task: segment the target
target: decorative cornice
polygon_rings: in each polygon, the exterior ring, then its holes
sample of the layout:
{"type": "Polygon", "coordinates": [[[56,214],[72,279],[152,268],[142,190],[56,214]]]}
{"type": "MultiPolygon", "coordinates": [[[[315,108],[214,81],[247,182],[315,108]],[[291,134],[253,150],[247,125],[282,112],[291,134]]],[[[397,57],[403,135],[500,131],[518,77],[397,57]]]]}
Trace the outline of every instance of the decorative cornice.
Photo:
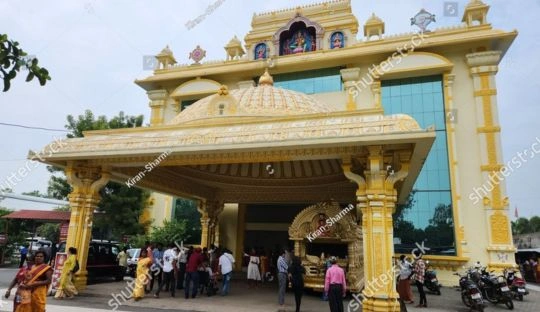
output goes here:
{"type": "Polygon", "coordinates": [[[469,67],[485,66],[498,65],[501,58],[502,51],[488,51],[484,52],[479,52],[467,54],[466,57],[467,63],[469,67]]]}

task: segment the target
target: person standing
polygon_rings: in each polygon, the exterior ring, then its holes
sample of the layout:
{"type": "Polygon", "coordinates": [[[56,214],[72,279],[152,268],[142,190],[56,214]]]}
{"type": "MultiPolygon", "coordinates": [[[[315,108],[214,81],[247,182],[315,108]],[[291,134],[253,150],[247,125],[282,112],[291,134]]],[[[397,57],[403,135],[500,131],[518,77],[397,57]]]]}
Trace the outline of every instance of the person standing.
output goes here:
{"type": "Polygon", "coordinates": [[[424,290],[424,282],[425,270],[426,266],[424,261],[422,258],[422,253],[420,252],[416,252],[415,255],[416,259],[414,269],[414,277],[416,285],[417,286],[420,297],[420,301],[417,307],[427,307],[427,301],[426,296],[424,290]]]}
{"type": "MultiPolygon", "coordinates": [[[[157,243],[155,247],[152,252],[152,258],[151,275],[152,276],[149,287],[149,291],[153,291],[154,282],[157,278],[157,285],[159,288],[162,283],[163,279],[162,273],[163,271],[163,257],[164,253],[163,248],[163,244],[157,243]]],[[[169,287],[167,284],[166,288],[167,292],[169,287]]]]}
{"type": "Polygon", "coordinates": [[[176,288],[175,277],[176,272],[175,270],[177,259],[176,247],[174,243],[169,245],[169,248],[164,252],[163,257],[163,268],[162,266],[163,274],[163,278],[160,282],[158,289],[154,296],[154,297],[159,298],[159,294],[165,284],[166,290],[170,290],[171,297],[175,297],[175,292],[176,288]]]}
{"type": "Polygon", "coordinates": [[[141,249],[139,259],[137,263],[136,275],[135,286],[133,290],[132,296],[135,301],[139,301],[144,297],[145,293],[145,285],[148,284],[149,272],[148,274],[149,268],[152,264],[151,258],[147,256],[147,248],[141,249]]]}
{"type": "Polygon", "coordinates": [[[20,259],[19,268],[22,268],[27,257],[28,252],[28,248],[27,247],[23,245],[20,249],[20,259]]]}
{"type": "Polygon", "coordinates": [[[75,247],[70,247],[68,250],[67,260],[65,261],[63,266],[61,275],[58,289],[54,297],[55,299],[72,298],[76,295],[78,295],[78,291],[72,283],[73,275],[78,269],[78,263],[76,258],[77,250],[75,247]]]}
{"type": "Polygon", "coordinates": [[[12,281],[6,292],[4,296],[7,299],[10,295],[13,287],[18,286],[15,295],[13,302],[13,312],[17,312],[17,307],[22,303],[21,294],[24,293],[24,287],[19,287],[25,283],[26,277],[29,273],[33,267],[34,263],[33,255],[30,252],[26,260],[26,267],[20,268],[15,277],[12,281]]]}
{"type": "Polygon", "coordinates": [[[187,257],[187,248],[181,247],[181,250],[179,251],[178,260],[178,269],[177,284],[176,286],[178,290],[184,289],[184,280],[186,271],[187,257]]]}
{"type": "Polygon", "coordinates": [[[278,282],[279,286],[278,291],[278,302],[280,306],[281,311],[285,308],[284,300],[285,302],[285,294],[287,285],[288,269],[288,265],[286,259],[285,260],[286,255],[286,251],[284,248],[281,252],[277,262],[278,274],[278,282]]]}
{"type": "Polygon", "coordinates": [[[325,285],[324,292],[327,294],[329,302],[331,312],[343,312],[343,298],[346,294],[346,282],[344,270],[337,264],[337,258],[334,256],[330,257],[331,267],[327,270],[325,280],[325,285]]]}
{"type": "Polygon", "coordinates": [[[45,263],[46,253],[42,250],[38,250],[34,256],[34,265],[32,269],[29,273],[31,277],[31,280],[25,284],[25,289],[30,290],[31,292],[31,312],[46,312],[47,291],[50,284],[52,280],[52,268],[45,263]]]}
{"type": "Polygon", "coordinates": [[[198,268],[201,266],[202,262],[201,248],[196,248],[189,258],[186,267],[185,294],[185,299],[189,299],[189,293],[191,285],[193,283],[192,294],[192,298],[196,297],[198,291],[199,281],[199,277],[198,268]]]}
{"type": "Polygon", "coordinates": [[[231,253],[229,253],[228,249],[223,249],[223,254],[220,256],[218,266],[219,264],[219,272],[221,272],[223,279],[223,285],[221,295],[224,296],[228,294],[230,286],[230,282],[232,273],[233,265],[235,262],[234,258],[231,253]]]}
{"type": "MultiPolygon", "coordinates": [[[[149,242],[151,241],[146,241],[144,249],[146,252],[146,257],[151,260],[151,265],[153,262],[153,253],[154,245],[149,242]]],[[[151,292],[149,286],[150,288],[150,282],[148,281],[144,286],[145,293],[149,293],[151,292]]],[[[149,279],[152,280],[152,275],[151,276],[150,274],[149,279]]],[[[152,274],[152,272],[149,273],[152,274]]],[[[142,249],[141,252],[142,254],[142,249]]]]}
{"type": "Polygon", "coordinates": [[[257,282],[262,280],[261,279],[261,275],[259,269],[260,260],[256,253],[256,252],[254,248],[253,247],[249,256],[249,262],[247,270],[247,276],[249,289],[253,286],[251,284],[253,280],[254,287],[255,286],[257,286],[257,282]]]}
{"type": "Polygon", "coordinates": [[[298,256],[294,256],[292,260],[292,265],[288,269],[289,275],[289,279],[291,282],[292,288],[295,296],[296,312],[300,311],[301,300],[303,295],[304,283],[303,276],[306,272],[305,268],[301,265],[301,261],[298,256]]]}
{"type": "Polygon", "coordinates": [[[414,303],[413,299],[413,295],[410,283],[410,279],[413,273],[412,268],[412,264],[406,260],[405,255],[401,255],[398,262],[399,272],[399,279],[397,288],[400,298],[403,302],[410,303],[414,303]]]}
{"type": "Polygon", "coordinates": [[[127,270],[127,260],[128,256],[127,251],[127,247],[124,247],[122,251],[121,250],[117,256],[117,260],[120,267],[121,268],[122,278],[122,280],[127,270]]]}

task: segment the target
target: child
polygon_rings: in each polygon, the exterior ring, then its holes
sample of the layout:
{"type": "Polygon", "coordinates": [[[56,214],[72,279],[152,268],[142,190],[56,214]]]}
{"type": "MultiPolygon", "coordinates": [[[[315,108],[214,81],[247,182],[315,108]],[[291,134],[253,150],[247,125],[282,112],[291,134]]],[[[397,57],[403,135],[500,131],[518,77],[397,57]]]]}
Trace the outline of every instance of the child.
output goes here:
{"type": "Polygon", "coordinates": [[[32,307],[31,306],[31,294],[32,296],[31,290],[24,287],[25,285],[29,284],[32,278],[32,274],[30,272],[26,272],[25,276],[25,280],[23,282],[19,287],[18,291],[17,292],[17,297],[16,299],[19,303],[15,311],[16,312],[31,312],[32,307]]]}

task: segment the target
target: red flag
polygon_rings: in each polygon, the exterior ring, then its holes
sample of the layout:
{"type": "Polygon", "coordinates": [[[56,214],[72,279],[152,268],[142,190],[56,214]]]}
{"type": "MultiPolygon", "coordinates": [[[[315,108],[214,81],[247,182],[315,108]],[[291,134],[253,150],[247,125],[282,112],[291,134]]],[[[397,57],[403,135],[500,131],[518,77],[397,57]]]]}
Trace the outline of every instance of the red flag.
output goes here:
{"type": "Polygon", "coordinates": [[[518,210],[517,206],[515,206],[515,210],[514,214],[516,219],[519,218],[518,210]]]}

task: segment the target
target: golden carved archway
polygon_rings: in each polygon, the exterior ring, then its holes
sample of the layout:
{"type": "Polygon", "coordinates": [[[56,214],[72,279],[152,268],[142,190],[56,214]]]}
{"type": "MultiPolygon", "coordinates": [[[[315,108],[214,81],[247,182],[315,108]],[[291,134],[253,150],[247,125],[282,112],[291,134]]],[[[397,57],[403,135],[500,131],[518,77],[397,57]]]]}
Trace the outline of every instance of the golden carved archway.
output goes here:
{"type": "Polygon", "coordinates": [[[352,205],[342,209],[338,203],[333,201],[328,202],[321,202],[308,207],[300,212],[295,218],[292,224],[289,228],[289,238],[294,241],[294,254],[300,257],[306,269],[305,287],[321,291],[324,287],[324,260],[318,255],[313,255],[307,254],[307,244],[320,242],[327,244],[347,244],[347,258],[338,260],[339,265],[345,269],[349,290],[357,292],[364,286],[363,275],[363,250],[362,227],[358,225],[355,216],[355,207],[352,205]],[[317,220],[322,215],[326,216],[325,224],[318,223],[317,220]]]}

